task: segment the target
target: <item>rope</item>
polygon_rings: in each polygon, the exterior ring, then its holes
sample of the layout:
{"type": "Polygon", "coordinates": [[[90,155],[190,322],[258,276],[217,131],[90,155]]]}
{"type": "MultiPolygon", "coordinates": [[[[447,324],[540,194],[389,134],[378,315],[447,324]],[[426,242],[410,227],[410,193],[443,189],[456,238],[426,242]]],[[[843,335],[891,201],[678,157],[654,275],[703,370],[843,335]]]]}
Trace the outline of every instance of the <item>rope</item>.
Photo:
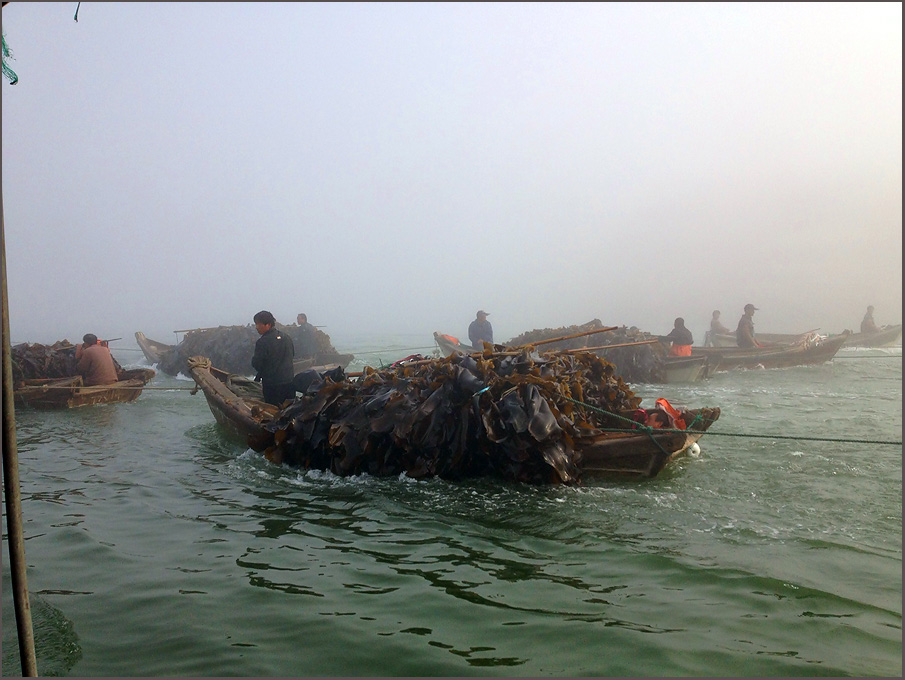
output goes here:
{"type": "Polygon", "coordinates": [[[875,359],[882,358],[901,359],[903,355],[899,354],[885,354],[881,355],[855,356],[841,356],[837,355],[832,359],[875,359]]]}
{"type": "Polygon", "coordinates": [[[381,350],[359,351],[354,352],[356,355],[365,354],[386,354],[396,352],[429,350],[433,350],[438,347],[436,345],[428,347],[396,348],[392,348],[381,350]]]}
{"type": "MultiPolygon", "coordinates": [[[[875,444],[902,446],[904,441],[863,439],[829,438],[787,435],[757,434],[714,432],[707,429],[706,433],[710,436],[727,436],[768,439],[777,439],[807,441],[820,441],[838,443],[875,444]]],[[[647,426],[637,424],[632,420],[592,405],[567,397],[563,397],[567,400],[592,410],[614,417],[637,425],[630,429],[606,428],[599,428],[603,431],[616,432],[635,432],[639,430],[651,433],[655,430],[647,426]]],[[[656,432],[665,432],[686,433],[688,431],[663,428],[657,428],[656,432]]],[[[702,417],[698,414],[689,426],[689,428],[702,417]]]]}

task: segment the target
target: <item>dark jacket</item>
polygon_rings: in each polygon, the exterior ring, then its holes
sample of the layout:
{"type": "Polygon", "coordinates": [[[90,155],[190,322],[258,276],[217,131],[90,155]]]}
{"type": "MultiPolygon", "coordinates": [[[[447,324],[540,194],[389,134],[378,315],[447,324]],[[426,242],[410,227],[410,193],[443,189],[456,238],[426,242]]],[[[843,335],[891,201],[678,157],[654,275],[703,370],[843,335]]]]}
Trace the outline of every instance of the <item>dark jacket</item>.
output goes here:
{"type": "Polygon", "coordinates": [[[684,326],[679,328],[675,328],[666,336],[666,339],[677,345],[693,345],[693,337],[691,332],[684,326]]]}
{"type": "Polygon", "coordinates": [[[299,342],[299,346],[298,350],[300,358],[306,358],[314,356],[317,352],[317,347],[316,330],[314,326],[307,322],[298,326],[296,337],[299,342]]]}
{"type": "Polygon", "coordinates": [[[752,317],[745,314],[740,319],[736,332],[737,344],[739,348],[752,348],[757,346],[754,334],[754,326],[752,317]]]}
{"type": "Polygon", "coordinates": [[[251,362],[263,384],[287,384],[292,383],[294,375],[293,367],[294,347],[291,338],[282,331],[272,328],[260,336],[255,345],[255,351],[251,362]]]}
{"type": "Polygon", "coordinates": [[[483,341],[493,344],[493,333],[491,323],[485,319],[483,322],[476,319],[470,323],[468,330],[469,339],[475,349],[483,349],[483,341]]]}

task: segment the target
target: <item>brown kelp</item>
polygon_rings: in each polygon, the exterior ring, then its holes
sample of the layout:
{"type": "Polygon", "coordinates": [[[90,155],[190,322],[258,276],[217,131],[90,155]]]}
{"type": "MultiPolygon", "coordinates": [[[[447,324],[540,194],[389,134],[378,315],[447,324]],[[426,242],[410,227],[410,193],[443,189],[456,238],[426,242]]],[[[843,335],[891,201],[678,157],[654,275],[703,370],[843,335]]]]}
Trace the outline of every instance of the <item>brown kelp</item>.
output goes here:
{"type": "MultiPolygon", "coordinates": [[[[49,345],[22,343],[11,348],[11,361],[13,384],[18,387],[26,380],[32,380],[50,378],[62,378],[77,375],[75,352],[77,347],[65,339],[49,345]]],[[[114,364],[118,373],[122,372],[122,366],[113,358],[114,364]]]]}
{"type": "Polygon", "coordinates": [[[482,354],[415,361],[379,370],[368,368],[355,381],[344,377],[340,371],[319,376],[266,427],[274,433],[275,449],[270,452],[272,459],[311,469],[329,470],[339,475],[368,474],[378,476],[405,474],[414,478],[440,477],[446,480],[489,475],[527,483],[577,483],[580,479],[581,441],[607,428],[625,428],[625,422],[616,415],[637,409],[641,401],[625,384],[611,363],[591,353],[543,352],[530,347],[515,351],[493,351],[488,344],[482,354]]]}
{"type": "MultiPolygon", "coordinates": [[[[184,374],[189,375],[188,358],[198,355],[208,357],[214,366],[222,370],[240,375],[254,375],[255,371],[251,365],[255,344],[259,337],[254,325],[246,325],[199,329],[188,331],[181,342],[160,357],[157,368],[170,375],[184,374]]],[[[314,365],[324,365],[332,363],[348,364],[353,355],[339,354],[332,344],[329,335],[316,328],[315,337],[317,344],[317,351],[310,363],[314,365]]],[[[301,346],[298,326],[277,324],[277,328],[291,337],[297,348],[301,346]]]]}
{"type": "MultiPolygon", "coordinates": [[[[614,365],[619,375],[628,383],[661,383],[666,381],[665,366],[666,350],[660,343],[644,344],[632,344],[648,341],[655,337],[636,328],[621,326],[611,331],[565,340],[547,345],[546,348],[563,350],[594,347],[593,351],[614,365]]],[[[558,328],[546,328],[527,331],[511,339],[505,344],[515,347],[551,338],[572,335],[579,332],[593,330],[605,327],[601,321],[596,318],[584,324],[558,328]]]]}

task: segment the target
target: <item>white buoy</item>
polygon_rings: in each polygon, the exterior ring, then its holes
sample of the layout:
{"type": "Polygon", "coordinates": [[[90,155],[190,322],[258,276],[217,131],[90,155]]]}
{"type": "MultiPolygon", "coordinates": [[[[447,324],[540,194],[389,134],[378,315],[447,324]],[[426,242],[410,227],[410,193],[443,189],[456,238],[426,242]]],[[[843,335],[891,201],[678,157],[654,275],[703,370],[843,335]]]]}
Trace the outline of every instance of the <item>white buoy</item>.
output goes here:
{"type": "Polygon", "coordinates": [[[689,455],[695,457],[700,455],[701,451],[700,446],[696,443],[692,443],[688,450],[689,455]]]}

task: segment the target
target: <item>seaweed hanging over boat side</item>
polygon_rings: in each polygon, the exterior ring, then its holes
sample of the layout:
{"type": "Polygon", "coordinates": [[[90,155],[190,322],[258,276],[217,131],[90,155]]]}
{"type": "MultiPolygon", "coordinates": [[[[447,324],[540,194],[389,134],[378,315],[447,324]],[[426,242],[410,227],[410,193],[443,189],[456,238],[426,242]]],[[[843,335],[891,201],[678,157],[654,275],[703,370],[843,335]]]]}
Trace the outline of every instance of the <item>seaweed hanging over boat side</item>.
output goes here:
{"type": "Polygon", "coordinates": [[[573,445],[576,438],[599,432],[599,428],[621,427],[619,418],[607,414],[633,411],[641,403],[608,361],[589,353],[548,352],[540,354],[530,347],[517,351],[489,352],[475,356],[453,355],[445,358],[410,362],[379,370],[367,369],[358,380],[343,379],[338,372],[308,382],[307,389],[266,427],[275,434],[280,459],[288,464],[345,475],[368,474],[376,476],[407,475],[414,478],[440,477],[448,480],[487,475],[535,484],[579,482],[580,454],[573,445]],[[590,409],[572,399],[594,406],[590,409]]]}
{"type": "Polygon", "coordinates": [[[588,331],[604,328],[602,322],[596,318],[584,324],[565,327],[537,329],[525,332],[511,339],[506,345],[516,347],[549,339],[566,336],[568,339],[546,345],[548,349],[566,350],[595,347],[594,352],[615,366],[617,372],[628,383],[663,383],[666,377],[665,348],[659,344],[633,344],[650,340],[655,337],[634,327],[619,326],[608,332],[580,337],[570,337],[582,331],[588,331]],[[616,345],[610,349],[605,348],[609,345],[616,345]]]}
{"type": "MultiPolygon", "coordinates": [[[[22,343],[11,348],[11,367],[14,387],[21,386],[25,380],[72,377],[78,374],[75,356],[76,346],[64,339],[50,345],[22,343]]],[[[118,374],[123,372],[122,367],[113,357],[113,362],[118,374]]]]}

